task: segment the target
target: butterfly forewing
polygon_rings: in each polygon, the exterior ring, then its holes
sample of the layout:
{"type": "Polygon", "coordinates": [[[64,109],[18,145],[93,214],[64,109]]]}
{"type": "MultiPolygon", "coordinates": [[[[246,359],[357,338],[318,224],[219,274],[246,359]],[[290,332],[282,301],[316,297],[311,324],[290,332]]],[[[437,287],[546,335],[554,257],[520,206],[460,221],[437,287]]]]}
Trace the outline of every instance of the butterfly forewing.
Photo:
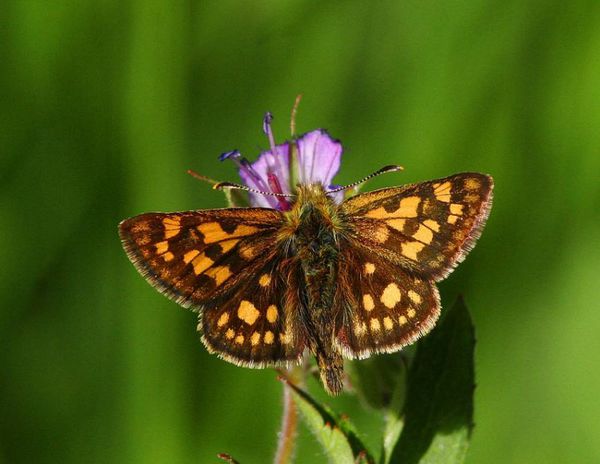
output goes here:
{"type": "Polygon", "coordinates": [[[341,248],[340,269],[334,306],[334,310],[338,315],[336,341],[346,357],[353,358],[364,358],[374,353],[393,352],[413,342],[432,328],[440,313],[440,306],[438,293],[434,284],[404,271],[397,265],[376,255],[342,243],[341,248]]]}
{"type": "Polygon", "coordinates": [[[285,276],[276,236],[282,225],[282,214],[274,210],[257,208],[244,208],[185,212],[181,213],[148,213],[123,221],[119,228],[124,247],[130,259],[150,284],[177,302],[200,312],[198,328],[207,347],[229,361],[242,365],[257,366],[279,363],[297,359],[303,348],[303,340],[293,319],[285,316],[293,313],[284,309],[294,303],[284,284],[285,276]]]}
{"type": "Polygon", "coordinates": [[[400,266],[407,271],[436,280],[441,280],[464,258],[479,236],[489,212],[493,185],[491,177],[477,173],[463,173],[441,179],[394,188],[389,188],[359,195],[344,202],[339,210],[347,222],[348,234],[352,245],[366,249],[400,266]]]}
{"type": "Polygon", "coordinates": [[[122,241],[129,258],[148,281],[162,292],[184,306],[200,309],[205,302],[226,292],[256,267],[261,267],[274,254],[275,234],[281,225],[281,214],[270,209],[224,209],[175,213],[147,213],[123,221],[119,228],[122,241]]]}

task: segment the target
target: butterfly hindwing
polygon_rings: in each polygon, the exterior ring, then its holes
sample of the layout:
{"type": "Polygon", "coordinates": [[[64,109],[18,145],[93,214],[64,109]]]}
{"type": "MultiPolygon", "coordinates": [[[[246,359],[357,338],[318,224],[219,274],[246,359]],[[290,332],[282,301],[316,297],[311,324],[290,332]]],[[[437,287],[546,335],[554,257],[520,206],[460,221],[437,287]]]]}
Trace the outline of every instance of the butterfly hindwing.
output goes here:
{"type": "Polygon", "coordinates": [[[490,211],[493,185],[491,177],[477,173],[462,173],[441,179],[399,187],[383,189],[355,196],[344,202],[339,208],[348,225],[348,235],[352,244],[376,254],[400,266],[406,270],[426,278],[441,280],[462,260],[474,245],[490,211]]]}
{"type": "Polygon", "coordinates": [[[237,364],[252,367],[260,367],[283,364],[296,361],[301,357],[305,346],[305,338],[297,316],[298,310],[297,292],[289,285],[290,271],[284,269],[281,261],[273,260],[255,274],[246,276],[247,280],[239,283],[236,288],[207,305],[200,319],[199,328],[203,335],[203,340],[209,351],[218,353],[222,357],[237,364]]]}
{"type": "Polygon", "coordinates": [[[367,253],[357,248],[342,244],[338,281],[338,288],[334,301],[334,311],[338,314],[336,338],[336,342],[344,356],[350,358],[363,358],[375,353],[394,352],[411,343],[431,329],[439,316],[440,308],[439,296],[435,284],[406,272],[398,266],[376,255],[367,253]]]}

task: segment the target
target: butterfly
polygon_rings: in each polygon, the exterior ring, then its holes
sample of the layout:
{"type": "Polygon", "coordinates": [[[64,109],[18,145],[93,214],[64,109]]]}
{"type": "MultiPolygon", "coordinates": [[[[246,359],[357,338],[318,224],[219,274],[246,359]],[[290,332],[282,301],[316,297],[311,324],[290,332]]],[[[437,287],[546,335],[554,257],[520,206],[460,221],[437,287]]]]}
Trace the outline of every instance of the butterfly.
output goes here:
{"type": "Polygon", "coordinates": [[[365,358],[373,354],[394,352],[412,343],[432,329],[440,313],[440,299],[435,282],[444,279],[475,245],[488,216],[492,202],[493,181],[490,176],[478,173],[460,173],[445,178],[358,194],[338,203],[321,183],[300,184],[288,211],[262,207],[232,208],[166,213],[146,213],[124,220],[118,227],[123,246],[130,260],[149,283],[177,303],[198,313],[198,329],[208,351],[240,366],[253,367],[281,366],[300,362],[306,350],[315,356],[323,386],[332,395],[343,391],[343,359],[365,358]]]}

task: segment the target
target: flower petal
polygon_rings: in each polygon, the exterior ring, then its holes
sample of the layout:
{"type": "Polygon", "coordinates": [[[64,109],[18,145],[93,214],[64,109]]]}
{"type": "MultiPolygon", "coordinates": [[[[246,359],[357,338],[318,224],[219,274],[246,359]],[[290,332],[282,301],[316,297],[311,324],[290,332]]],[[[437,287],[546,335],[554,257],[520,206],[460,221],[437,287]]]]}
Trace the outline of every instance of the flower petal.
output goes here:
{"type": "Polygon", "coordinates": [[[320,183],[326,186],[330,185],[340,166],[342,150],[341,142],[330,137],[328,133],[322,129],[318,129],[302,135],[297,139],[298,152],[299,182],[305,184],[320,183]]]}
{"type": "MultiPolygon", "coordinates": [[[[335,203],[340,204],[344,199],[345,195],[343,190],[332,193],[328,193],[328,196],[332,198],[333,199],[335,203]]],[[[329,185],[328,189],[326,190],[333,190],[340,187],[340,185],[329,185]]]]}
{"type": "MultiPolygon", "coordinates": [[[[289,147],[289,143],[284,143],[276,146],[277,154],[274,156],[271,150],[262,152],[254,163],[251,163],[251,167],[254,172],[259,178],[251,174],[248,169],[240,169],[239,174],[244,184],[255,189],[267,192],[273,191],[269,186],[268,179],[269,172],[273,174],[277,177],[283,193],[287,194],[291,193],[290,188],[289,147]]],[[[249,192],[251,206],[278,208],[279,204],[277,197],[257,194],[249,192]]]]}

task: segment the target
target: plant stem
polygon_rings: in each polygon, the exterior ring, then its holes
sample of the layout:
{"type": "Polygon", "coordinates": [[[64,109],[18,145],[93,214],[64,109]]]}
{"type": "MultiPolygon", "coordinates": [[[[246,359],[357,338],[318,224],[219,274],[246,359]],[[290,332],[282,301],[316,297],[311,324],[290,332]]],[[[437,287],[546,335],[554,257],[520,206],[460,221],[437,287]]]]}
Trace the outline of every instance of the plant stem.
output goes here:
{"type": "MultiPolygon", "coordinates": [[[[296,406],[294,402],[291,390],[286,382],[283,382],[283,409],[281,427],[278,437],[278,445],[274,460],[274,464],[291,464],[293,460],[296,442],[298,421],[298,414],[296,406]]],[[[301,365],[284,371],[280,371],[281,375],[291,382],[298,384],[303,384],[304,371],[301,365]]]]}
{"type": "Polygon", "coordinates": [[[297,433],[297,413],[295,404],[294,404],[290,390],[290,387],[284,384],[283,387],[283,412],[282,421],[277,450],[274,461],[274,464],[290,464],[292,461],[295,448],[295,440],[297,433]]]}

